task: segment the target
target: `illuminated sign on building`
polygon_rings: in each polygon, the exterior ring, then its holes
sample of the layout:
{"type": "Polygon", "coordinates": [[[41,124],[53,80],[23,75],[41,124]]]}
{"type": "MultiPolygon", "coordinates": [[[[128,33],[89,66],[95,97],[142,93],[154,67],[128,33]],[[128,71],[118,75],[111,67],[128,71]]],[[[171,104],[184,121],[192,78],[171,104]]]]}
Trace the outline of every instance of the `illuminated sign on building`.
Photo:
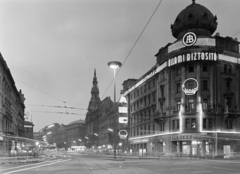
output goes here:
{"type": "Polygon", "coordinates": [[[182,134],[180,135],[172,135],[171,137],[172,141],[183,140],[187,140],[202,139],[207,139],[212,137],[209,135],[194,134],[182,134]]]}
{"type": "Polygon", "coordinates": [[[197,92],[199,85],[197,80],[193,78],[189,78],[187,79],[183,82],[182,87],[183,92],[187,95],[193,95],[197,92]]]}
{"type": "Polygon", "coordinates": [[[189,33],[186,33],[183,37],[182,41],[185,46],[191,46],[195,44],[197,40],[197,38],[195,34],[196,33],[191,32],[187,32],[189,33]]]}
{"type": "Polygon", "coordinates": [[[120,130],[118,134],[121,139],[126,139],[128,135],[128,134],[127,130],[123,129],[121,130],[120,130]]]}
{"type": "Polygon", "coordinates": [[[217,59],[217,55],[216,53],[202,52],[197,52],[193,53],[189,53],[176,56],[168,60],[168,65],[169,67],[177,64],[180,63],[191,61],[203,60],[208,61],[216,61],[217,59]]]}

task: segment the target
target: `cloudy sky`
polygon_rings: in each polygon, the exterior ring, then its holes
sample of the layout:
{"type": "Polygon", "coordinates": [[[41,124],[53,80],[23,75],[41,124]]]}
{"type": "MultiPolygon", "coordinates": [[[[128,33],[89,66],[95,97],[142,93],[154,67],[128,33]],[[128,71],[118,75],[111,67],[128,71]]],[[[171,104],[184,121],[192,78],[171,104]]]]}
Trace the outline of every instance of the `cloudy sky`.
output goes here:
{"type": "MultiPolygon", "coordinates": [[[[54,123],[66,124],[78,119],[85,119],[86,110],[74,109],[56,108],[59,106],[87,109],[90,97],[94,70],[96,68],[101,100],[109,95],[113,100],[113,84],[107,89],[113,78],[113,71],[106,65],[110,61],[115,60],[123,62],[126,58],[137,39],[161,0],[51,0],[0,0],[0,51],[8,65],[16,84],[17,89],[21,89],[25,96],[26,112],[31,112],[32,120],[35,125],[34,131],[38,131],[45,126],[54,123]],[[80,115],[53,113],[45,113],[48,112],[67,112],[72,113],[77,113],[80,115]],[[46,107],[48,106],[58,106],[56,107],[46,107]]],[[[121,97],[119,96],[123,81],[129,78],[139,78],[156,63],[155,55],[161,47],[176,40],[171,34],[170,25],[184,8],[192,3],[191,0],[163,0],[147,27],[143,34],[118,74],[117,81],[117,98],[121,97]]],[[[223,0],[197,0],[196,2],[208,8],[212,13],[218,17],[218,26],[217,31],[222,36],[229,36],[240,37],[240,33],[236,34],[240,31],[239,12],[240,0],[233,0],[229,1],[223,0]]]]}

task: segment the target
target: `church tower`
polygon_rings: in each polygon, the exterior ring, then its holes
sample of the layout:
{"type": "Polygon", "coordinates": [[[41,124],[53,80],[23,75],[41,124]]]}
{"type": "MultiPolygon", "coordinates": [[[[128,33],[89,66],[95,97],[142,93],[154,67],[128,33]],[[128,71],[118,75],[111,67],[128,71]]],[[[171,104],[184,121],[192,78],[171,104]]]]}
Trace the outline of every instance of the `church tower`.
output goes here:
{"type": "Polygon", "coordinates": [[[92,112],[98,109],[100,105],[101,101],[100,102],[99,94],[98,83],[96,75],[96,69],[94,69],[93,85],[92,89],[91,90],[91,98],[89,103],[88,110],[90,112],[92,112]]]}

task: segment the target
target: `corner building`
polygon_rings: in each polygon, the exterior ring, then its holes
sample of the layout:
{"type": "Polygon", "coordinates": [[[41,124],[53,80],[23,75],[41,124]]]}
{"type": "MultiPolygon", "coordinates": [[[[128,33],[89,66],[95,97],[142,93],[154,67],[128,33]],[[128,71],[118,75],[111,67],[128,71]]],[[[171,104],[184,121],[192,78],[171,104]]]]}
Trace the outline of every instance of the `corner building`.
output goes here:
{"type": "Polygon", "coordinates": [[[162,47],[156,55],[157,61],[156,65],[125,91],[124,95],[128,98],[130,127],[130,149],[142,155],[147,154],[155,154],[168,153],[187,156],[207,156],[224,155],[228,157],[240,151],[240,110],[239,106],[240,98],[240,65],[239,44],[238,40],[230,37],[223,37],[218,33],[213,36],[218,24],[217,19],[207,8],[194,2],[179,13],[171,27],[172,35],[176,38],[175,42],[162,47]]]}

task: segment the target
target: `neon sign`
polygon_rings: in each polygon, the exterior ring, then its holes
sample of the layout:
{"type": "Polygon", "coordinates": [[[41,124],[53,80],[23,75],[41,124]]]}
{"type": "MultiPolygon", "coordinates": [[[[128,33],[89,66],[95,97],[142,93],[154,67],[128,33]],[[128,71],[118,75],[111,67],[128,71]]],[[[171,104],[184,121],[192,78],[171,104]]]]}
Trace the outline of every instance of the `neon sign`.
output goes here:
{"type": "Polygon", "coordinates": [[[195,44],[197,40],[197,36],[192,32],[187,32],[189,33],[186,33],[183,37],[182,41],[185,46],[191,46],[195,44]]]}
{"type": "Polygon", "coordinates": [[[195,53],[190,53],[179,55],[169,59],[168,61],[168,65],[169,67],[174,65],[180,63],[191,61],[200,61],[198,60],[207,61],[217,61],[217,55],[216,53],[206,52],[193,52],[195,53]]]}
{"type": "Polygon", "coordinates": [[[182,87],[183,92],[187,95],[193,95],[197,92],[199,85],[197,80],[193,78],[189,78],[187,79],[183,82],[182,87]],[[187,85],[184,84],[188,83],[188,86],[189,88],[186,87],[187,85]],[[195,86],[194,88],[194,84],[196,84],[195,86]]]}

